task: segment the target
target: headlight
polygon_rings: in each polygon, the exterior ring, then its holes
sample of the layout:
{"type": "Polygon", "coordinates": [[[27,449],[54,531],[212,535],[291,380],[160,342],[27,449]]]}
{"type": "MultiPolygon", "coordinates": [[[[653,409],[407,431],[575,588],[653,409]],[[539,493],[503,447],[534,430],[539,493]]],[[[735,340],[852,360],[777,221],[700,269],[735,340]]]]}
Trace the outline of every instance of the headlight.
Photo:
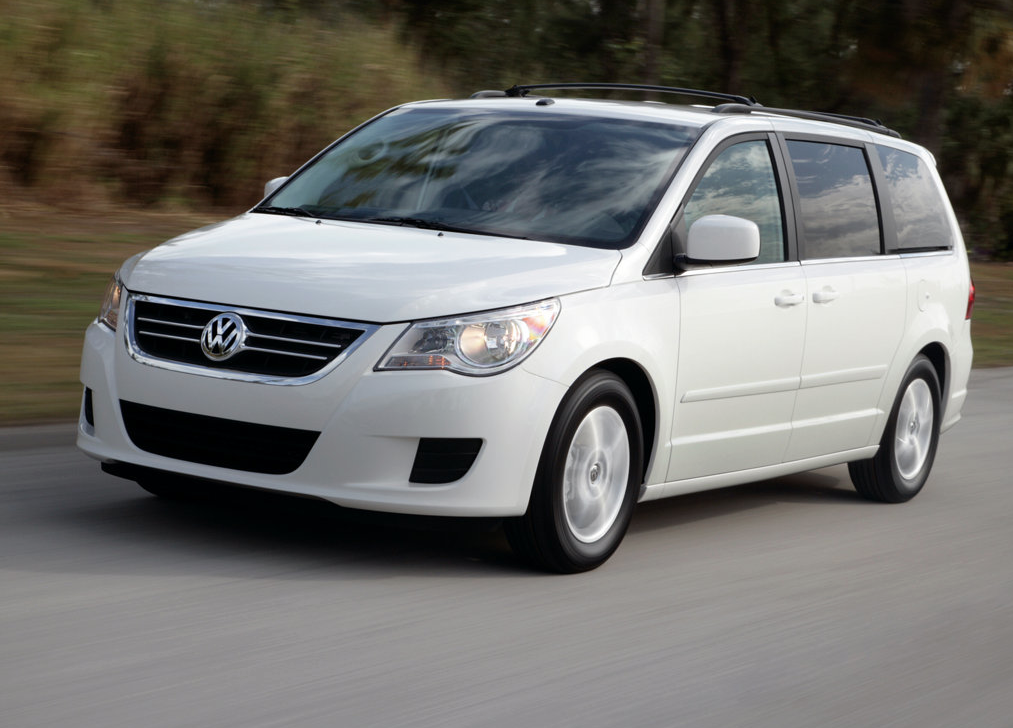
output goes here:
{"type": "Polygon", "coordinates": [[[115,331],[117,327],[122,287],[119,279],[114,277],[109,283],[106,289],[99,314],[98,321],[115,331]]]}
{"type": "Polygon", "coordinates": [[[549,331],[560,309],[559,300],[552,299],[529,305],[458,318],[416,322],[398,339],[377,366],[378,370],[443,369],[470,375],[485,375],[497,373],[517,364],[529,355],[549,331]]]}

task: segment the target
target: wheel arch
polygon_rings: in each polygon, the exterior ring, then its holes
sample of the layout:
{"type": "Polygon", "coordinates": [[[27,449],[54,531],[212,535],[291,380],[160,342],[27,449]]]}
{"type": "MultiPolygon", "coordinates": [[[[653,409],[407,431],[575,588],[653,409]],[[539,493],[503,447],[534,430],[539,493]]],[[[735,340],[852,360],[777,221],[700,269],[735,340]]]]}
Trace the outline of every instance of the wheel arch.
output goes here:
{"type": "Polygon", "coordinates": [[[939,381],[940,409],[939,416],[944,419],[949,402],[954,367],[948,347],[941,342],[938,331],[931,334],[927,333],[909,347],[902,347],[902,351],[895,356],[882,390],[879,406],[881,413],[871,433],[870,445],[878,443],[884,431],[891,410],[898,396],[904,374],[913,361],[919,356],[926,356],[935,371],[939,381]]]}
{"type": "MultiPolygon", "coordinates": [[[[918,353],[927,357],[936,371],[940,385],[940,408],[944,410],[949,398],[949,357],[946,350],[942,344],[938,342],[933,342],[924,346],[918,353]]],[[[940,416],[944,415],[942,411],[938,415],[940,416]]]]}
{"type": "Polygon", "coordinates": [[[646,476],[656,449],[658,425],[658,409],[655,389],[649,377],[643,368],[633,360],[622,358],[612,358],[598,363],[583,373],[580,378],[595,369],[608,371],[619,377],[626,385],[633,395],[641,420],[644,453],[642,478],[646,476]]]}

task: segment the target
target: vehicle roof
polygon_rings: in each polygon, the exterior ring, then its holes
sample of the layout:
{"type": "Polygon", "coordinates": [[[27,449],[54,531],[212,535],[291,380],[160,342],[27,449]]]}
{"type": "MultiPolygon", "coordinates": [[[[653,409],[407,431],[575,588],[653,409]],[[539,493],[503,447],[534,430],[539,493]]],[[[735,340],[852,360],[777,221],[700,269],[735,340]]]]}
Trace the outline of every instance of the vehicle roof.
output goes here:
{"type": "Polygon", "coordinates": [[[593,98],[527,96],[507,96],[413,102],[406,106],[425,105],[437,105],[449,108],[474,109],[528,109],[541,108],[557,113],[672,122],[698,129],[729,119],[748,117],[775,120],[791,119],[793,129],[808,129],[815,133],[857,129],[899,140],[897,133],[873,120],[822,113],[733,103],[722,104],[718,106],[675,104],[652,100],[639,101],[593,98]]]}
{"type": "Polygon", "coordinates": [[[551,104],[544,104],[545,97],[528,96],[518,97],[464,99],[449,99],[413,102],[404,106],[436,106],[448,108],[501,110],[506,109],[543,109],[549,113],[561,113],[613,118],[624,118],[676,122],[689,127],[700,128],[716,120],[714,114],[710,112],[711,107],[698,107],[657,102],[555,97],[550,99],[551,104]]]}

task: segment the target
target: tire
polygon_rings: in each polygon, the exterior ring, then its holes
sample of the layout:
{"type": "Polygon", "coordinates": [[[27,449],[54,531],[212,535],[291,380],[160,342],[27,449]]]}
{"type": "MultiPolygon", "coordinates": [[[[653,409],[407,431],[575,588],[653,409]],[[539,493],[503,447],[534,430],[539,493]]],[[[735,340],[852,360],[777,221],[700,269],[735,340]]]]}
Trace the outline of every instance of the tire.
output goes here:
{"type": "Polygon", "coordinates": [[[641,421],[632,393],[622,380],[610,372],[594,369],[572,387],[559,407],[544,444],[528,508],[524,516],[506,520],[503,527],[513,549],[538,568],[561,573],[576,573],[596,568],[606,561],[618,547],[627,530],[638,496],[643,473],[643,441],[641,421]]]}
{"type": "Polygon", "coordinates": [[[915,496],[923,487],[932,468],[939,438],[941,388],[937,372],[931,362],[920,354],[912,363],[905,375],[882,437],[877,454],[871,459],[849,463],[849,473],[857,493],[870,500],[892,503],[906,502],[915,496]]]}

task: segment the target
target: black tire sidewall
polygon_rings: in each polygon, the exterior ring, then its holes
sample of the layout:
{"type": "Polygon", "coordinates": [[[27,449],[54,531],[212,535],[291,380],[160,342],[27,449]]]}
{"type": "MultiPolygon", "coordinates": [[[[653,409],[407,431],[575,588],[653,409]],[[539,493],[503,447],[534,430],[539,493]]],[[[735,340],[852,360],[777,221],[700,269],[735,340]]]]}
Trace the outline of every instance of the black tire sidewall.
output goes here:
{"type": "Polygon", "coordinates": [[[932,468],[940,434],[941,399],[939,378],[934,367],[926,357],[920,356],[910,366],[900,388],[884,433],[881,451],[886,459],[880,466],[889,469],[889,479],[899,495],[906,500],[918,493],[924,485],[932,468]],[[901,474],[896,461],[895,444],[897,422],[902,401],[910,385],[917,379],[925,380],[929,388],[933,405],[933,420],[929,451],[921,467],[913,478],[907,479],[901,474]]]}
{"type": "Polygon", "coordinates": [[[643,439],[639,415],[633,395],[625,384],[611,372],[597,371],[589,374],[573,387],[558,411],[546,441],[536,479],[536,488],[544,509],[542,526],[554,533],[561,570],[578,571],[593,568],[603,562],[615,551],[626,532],[637,500],[643,473],[643,439]],[[563,475],[568,451],[577,430],[587,413],[600,406],[608,406],[623,419],[630,448],[630,467],[622,504],[615,520],[607,532],[598,541],[588,544],[577,539],[567,525],[563,505],[563,475]]]}

